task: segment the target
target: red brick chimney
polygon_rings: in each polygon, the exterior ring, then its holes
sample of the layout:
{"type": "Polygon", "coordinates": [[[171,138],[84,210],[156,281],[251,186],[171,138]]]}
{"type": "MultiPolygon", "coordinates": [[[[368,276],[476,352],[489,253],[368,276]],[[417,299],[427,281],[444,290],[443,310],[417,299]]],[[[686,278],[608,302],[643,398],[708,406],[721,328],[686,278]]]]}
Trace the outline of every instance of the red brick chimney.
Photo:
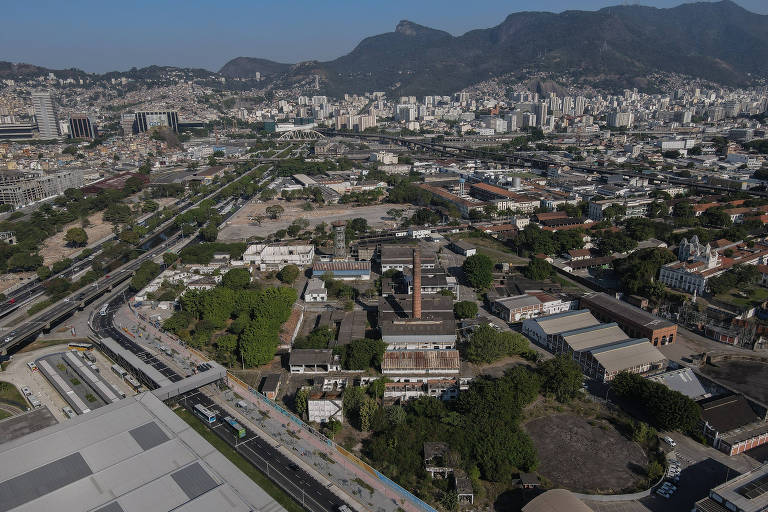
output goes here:
{"type": "Polygon", "coordinates": [[[420,319],[422,312],[421,289],[421,273],[420,250],[421,249],[417,248],[413,251],[413,306],[413,319],[420,319]]]}

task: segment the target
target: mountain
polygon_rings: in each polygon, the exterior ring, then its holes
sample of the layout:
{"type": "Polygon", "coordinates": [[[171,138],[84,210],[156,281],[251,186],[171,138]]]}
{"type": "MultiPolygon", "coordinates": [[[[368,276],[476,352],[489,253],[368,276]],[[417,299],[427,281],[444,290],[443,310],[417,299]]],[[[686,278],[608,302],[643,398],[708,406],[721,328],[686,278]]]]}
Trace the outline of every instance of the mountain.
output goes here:
{"type": "Polygon", "coordinates": [[[291,64],[284,64],[265,59],[245,57],[237,57],[227,62],[218,73],[228,78],[254,78],[258,72],[262,76],[266,76],[277,75],[288,72],[291,68],[291,64]]]}
{"type": "Polygon", "coordinates": [[[596,11],[522,12],[512,14],[496,27],[474,30],[458,36],[402,20],[394,31],[364,39],[349,54],[328,62],[309,62],[291,66],[242,57],[229,62],[221,69],[234,77],[248,77],[248,70],[270,69],[278,80],[288,83],[316,74],[321,76],[328,94],[382,90],[406,94],[448,94],[492,77],[524,71],[548,71],[571,74],[579,80],[603,86],[617,88],[635,86],[643,88],[647,76],[655,71],[676,72],[731,85],[744,85],[754,76],[768,76],[768,16],[755,14],[728,0],[717,2],[700,2],[664,9],[633,5],[610,7],[596,11]]]}

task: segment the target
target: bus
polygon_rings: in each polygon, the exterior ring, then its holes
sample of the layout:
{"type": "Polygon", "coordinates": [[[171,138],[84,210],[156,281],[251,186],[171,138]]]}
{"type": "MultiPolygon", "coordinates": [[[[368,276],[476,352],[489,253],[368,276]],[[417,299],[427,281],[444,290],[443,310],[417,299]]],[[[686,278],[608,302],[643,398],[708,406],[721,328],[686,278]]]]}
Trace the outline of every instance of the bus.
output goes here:
{"type": "Polygon", "coordinates": [[[71,350],[85,351],[89,351],[92,350],[93,346],[91,343],[74,343],[74,342],[68,344],[68,348],[71,350]]]}
{"type": "Polygon", "coordinates": [[[202,419],[206,422],[210,424],[215,423],[216,419],[216,415],[205,407],[197,403],[194,408],[194,412],[202,419]]]}
{"type": "Polygon", "coordinates": [[[117,364],[113,364],[111,368],[113,372],[114,373],[120,377],[123,378],[128,374],[126,370],[117,364]]]}
{"type": "Polygon", "coordinates": [[[245,428],[240,425],[234,418],[228,416],[224,418],[225,423],[234,431],[238,438],[243,438],[246,436],[246,432],[245,428]]]}

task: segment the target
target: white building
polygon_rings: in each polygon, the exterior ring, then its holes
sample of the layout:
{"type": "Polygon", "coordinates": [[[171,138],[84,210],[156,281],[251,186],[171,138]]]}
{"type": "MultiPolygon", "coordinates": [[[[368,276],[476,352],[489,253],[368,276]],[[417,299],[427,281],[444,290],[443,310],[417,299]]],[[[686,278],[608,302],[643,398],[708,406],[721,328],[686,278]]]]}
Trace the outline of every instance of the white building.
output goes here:
{"type": "Polygon", "coordinates": [[[324,392],[312,393],[307,401],[308,411],[308,418],[310,422],[324,423],[332,420],[336,420],[342,423],[344,422],[343,415],[343,404],[340,392],[334,392],[328,393],[324,392]]]}
{"type": "Polygon", "coordinates": [[[260,270],[279,270],[287,265],[292,264],[301,267],[311,266],[314,258],[314,245],[283,245],[255,244],[249,246],[243,255],[243,260],[251,264],[259,266],[260,270]]]}
{"type": "Polygon", "coordinates": [[[328,299],[328,293],[323,280],[316,278],[312,278],[307,281],[304,292],[304,301],[309,302],[326,302],[328,299]]]}

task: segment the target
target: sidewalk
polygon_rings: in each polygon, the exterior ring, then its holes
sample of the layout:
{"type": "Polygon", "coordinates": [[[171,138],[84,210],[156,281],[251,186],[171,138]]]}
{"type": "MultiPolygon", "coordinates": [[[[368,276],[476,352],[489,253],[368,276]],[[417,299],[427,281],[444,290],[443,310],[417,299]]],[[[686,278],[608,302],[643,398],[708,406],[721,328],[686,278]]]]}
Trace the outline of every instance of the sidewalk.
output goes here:
{"type": "MultiPolygon", "coordinates": [[[[424,512],[425,509],[403,496],[381,480],[369,467],[344,455],[337,446],[324,437],[312,433],[297,423],[297,418],[282,412],[269,403],[264,397],[230,374],[228,384],[237,397],[230,393],[220,393],[212,397],[218,403],[227,405],[230,412],[234,411],[254,430],[264,434],[263,438],[275,446],[282,446],[294,456],[313,468],[312,474],[321,476],[345,495],[341,495],[346,502],[352,500],[362,508],[379,512],[397,512],[398,508],[410,512],[424,512]],[[235,403],[241,398],[250,404],[247,412],[235,407],[235,403]]],[[[149,345],[153,352],[160,352],[157,346],[161,344],[175,351],[174,364],[181,368],[189,368],[208,359],[185,345],[174,336],[157,328],[138,317],[128,306],[123,306],[115,313],[115,324],[132,331],[131,327],[137,326],[142,336],[136,336],[135,340],[143,345],[149,345]]]]}

